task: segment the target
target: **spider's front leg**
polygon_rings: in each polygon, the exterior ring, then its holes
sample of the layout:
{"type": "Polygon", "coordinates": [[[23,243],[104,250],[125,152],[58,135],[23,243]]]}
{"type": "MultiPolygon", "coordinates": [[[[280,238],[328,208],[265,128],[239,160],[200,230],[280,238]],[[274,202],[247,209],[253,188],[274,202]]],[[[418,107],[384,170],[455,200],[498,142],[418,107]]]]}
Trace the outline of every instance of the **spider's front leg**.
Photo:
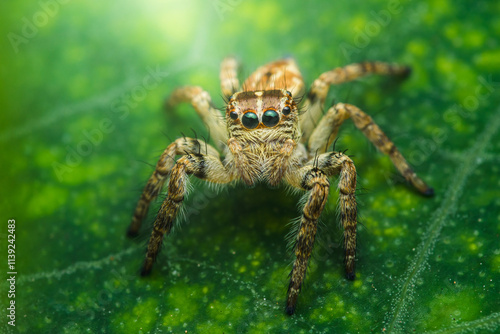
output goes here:
{"type": "Polygon", "coordinates": [[[327,176],[340,175],[338,187],[339,193],[339,205],[341,220],[341,224],[344,230],[344,245],[346,278],[350,280],[355,280],[355,264],[356,246],[357,224],[357,203],[355,194],[357,181],[357,175],[355,166],[353,162],[348,156],[341,152],[331,152],[319,156],[316,160],[318,167],[325,172],[327,176]]]}
{"type": "Polygon", "coordinates": [[[153,230],[148,244],[146,257],[141,272],[142,276],[148,275],[151,271],[154,262],[160,250],[164,236],[169,234],[173,226],[173,222],[177,215],[184,199],[186,193],[187,179],[191,174],[201,179],[214,183],[227,183],[231,181],[231,176],[226,170],[219,158],[211,155],[206,155],[198,153],[194,153],[183,156],[177,161],[172,169],[168,186],[168,194],[161,206],[155,220],[153,230]]]}
{"type": "Polygon", "coordinates": [[[295,177],[289,177],[287,180],[291,185],[301,189],[310,191],[307,201],[303,209],[300,225],[295,244],[295,256],[296,256],[290,276],[290,281],[288,289],[286,305],[286,311],[290,316],[294,313],[298,296],[304,279],[308,264],[312,251],[317,228],[317,221],[326,203],[329,192],[329,181],[326,175],[322,171],[315,167],[311,166],[307,166],[300,169],[295,177]]]}
{"type": "Polygon", "coordinates": [[[297,188],[310,191],[307,201],[303,209],[299,231],[296,239],[295,250],[296,257],[290,277],[286,306],[286,312],[290,315],[294,313],[299,293],[302,285],[313,246],[317,228],[317,221],[326,203],[330,188],[328,177],[340,174],[339,187],[339,203],[341,214],[341,220],[344,231],[344,244],[346,277],[350,280],[355,279],[356,226],[357,228],[357,207],[355,195],[356,187],[356,171],[352,160],[341,152],[334,152],[323,154],[310,162],[296,172],[287,174],[286,179],[289,184],[297,188]]]}
{"type": "Polygon", "coordinates": [[[214,148],[206,143],[202,143],[196,139],[190,138],[179,138],[171,144],[165,149],[156,165],[155,170],[148,181],[137,204],[131,223],[127,231],[127,235],[131,237],[137,236],[143,220],[146,216],[151,203],[159,194],[165,182],[169,177],[172,169],[175,163],[175,156],[188,153],[192,154],[201,152],[203,149],[208,154],[215,157],[219,157],[218,151],[214,148]]]}

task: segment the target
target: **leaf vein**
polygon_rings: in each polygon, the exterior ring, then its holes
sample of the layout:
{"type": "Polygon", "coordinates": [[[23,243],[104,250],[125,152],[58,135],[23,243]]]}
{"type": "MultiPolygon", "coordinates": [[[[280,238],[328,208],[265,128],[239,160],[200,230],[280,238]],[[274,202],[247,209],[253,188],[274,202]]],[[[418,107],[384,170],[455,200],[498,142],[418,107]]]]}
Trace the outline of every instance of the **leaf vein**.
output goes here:
{"type": "Polygon", "coordinates": [[[461,324],[431,332],[426,333],[433,334],[440,334],[444,333],[446,334],[470,332],[474,332],[479,329],[484,329],[489,331],[493,331],[498,328],[498,325],[500,325],[500,313],[493,313],[483,318],[467,322],[461,324]]]}
{"type": "Polygon", "coordinates": [[[409,301],[412,299],[416,280],[423,269],[427,264],[428,258],[434,247],[442,229],[446,222],[446,218],[456,210],[456,204],[462,193],[466,181],[476,167],[484,161],[483,157],[492,137],[498,130],[500,126],[500,108],[490,119],[486,128],[479,137],[474,145],[462,155],[461,165],[452,179],[453,181],[445,193],[442,204],[435,212],[431,218],[427,229],[422,241],[418,247],[414,258],[409,266],[399,287],[400,292],[394,299],[392,304],[394,307],[386,314],[384,322],[387,326],[383,330],[388,333],[395,331],[398,332],[404,330],[406,312],[405,308],[409,301]]]}

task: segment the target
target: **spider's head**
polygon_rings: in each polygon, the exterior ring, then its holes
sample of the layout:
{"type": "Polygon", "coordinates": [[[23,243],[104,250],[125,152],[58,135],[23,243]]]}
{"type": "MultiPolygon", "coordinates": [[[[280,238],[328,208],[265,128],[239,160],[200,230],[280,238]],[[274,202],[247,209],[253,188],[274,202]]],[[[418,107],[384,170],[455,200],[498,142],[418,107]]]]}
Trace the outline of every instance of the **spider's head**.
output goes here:
{"type": "Polygon", "coordinates": [[[275,90],[245,91],[236,93],[231,96],[226,107],[226,119],[230,136],[237,135],[238,132],[246,132],[258,129],[262,131],[277,130],[274,132],[288,133],[290,138],[294,138],[298,132],[298,110],[296,102],[294,101],[290,92],[284,89],[277,89],[275,90]]]}

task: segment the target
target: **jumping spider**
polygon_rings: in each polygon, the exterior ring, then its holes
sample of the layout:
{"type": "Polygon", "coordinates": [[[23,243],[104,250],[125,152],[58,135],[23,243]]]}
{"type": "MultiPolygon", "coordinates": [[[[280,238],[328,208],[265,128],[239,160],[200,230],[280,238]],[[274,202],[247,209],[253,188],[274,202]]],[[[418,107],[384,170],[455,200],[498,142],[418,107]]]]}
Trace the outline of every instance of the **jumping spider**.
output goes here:
{"type": "Polygon", "coordinates": [[[139,200],[128,233],[131,237],[136,235],[152,201],[158,195],[168,179],[168,193],[156,217],[141,275],[148,275],[160,250],[164,235],[169,234],[185,196],[188,175],[193,175],[203,180],[218,184],[234,183],[240,180],[250,186],[257,182],[263,181],[275,186],[283,182],[294,188],[308,192],[294,246],[295,260],[291,271],[286,303],[286,313],[293,314],[313,247],[318,220],[327,200],[330,189],[330,176],[339,175],[339,202],[341,222],[344,232],[345,267],[347,279],[353,280],[355,275],[356,229],[357,224],[356,183],[356,171],[353,161],[342,152],[325,152],[336,137],[339,128],[346,119],[351,118],[358,129],[383,153],[388,155],[399,172],[423,195],[430,196],[434,191],[415,174],[397,148],[366,113],[353,105],[342,103],[335,104],[323,115],[322,111],[330,85],[339,84],[370,74],[393,75],[403,77],[410,73],[409,67],[379,62],[365,62],[353,64],[323,73],[315,80],[303,101],[299,99],[304,93],[304,82],[296,64],[293,59],[283,59],[258,68],[243,84],[241,90],[237,76],[237,61],[233,58],[226,58],[221,65],[220,77],[222,93],[228,98],[224,117],[213,105],[209,94],[197,86],[182,87],[175,90],[167,102],[168,107],[184,102],[190,102],[209,129],[215,145],[202,144],[196,139],[183,137],[176,140],[168,146],[161,156],[139,200]]]}

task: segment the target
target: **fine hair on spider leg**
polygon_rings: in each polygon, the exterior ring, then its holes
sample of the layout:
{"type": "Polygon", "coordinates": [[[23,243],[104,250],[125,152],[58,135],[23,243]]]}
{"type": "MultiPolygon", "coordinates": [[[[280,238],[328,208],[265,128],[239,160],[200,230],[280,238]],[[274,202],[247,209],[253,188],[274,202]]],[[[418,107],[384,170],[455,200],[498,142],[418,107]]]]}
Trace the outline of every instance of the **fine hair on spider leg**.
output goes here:
{"type": "MultiPolygon", "coordinates": [[[[174,233],[177,230],[182,230],[182,226],[185,221],[186,217],[186,205],[194,188],[190,179],[191,178],[186,178],[185,193],[185,201],[180,205],[179,210],[175,219],[174,224],[170,233],[174,233]]],[[[155,203],[151,211],[153,212],[157,212],[161,204],[168,196],[168,191],[164,190],[161,194],[159,194],[155,203]]],[[[149,227],[147,228],[152,229],[155,221],[150,221],[149,227]]],[[[166,183],[168,183],[168,179],[166,183]]],[[[163,243],[162,246],[163,248],[163,243]]]]}
{"type": "Polygon", "coordinates": [[[292,219],[287,225],[290,231],[286,234],[285,238],[287,241],[287,250],[290,246],[292,251],[296,241],[296,236],[300,227],[302,216],[302,211],[307,202],[309,195],[309,191],[307,191],[293,187],[287,185],[286,192],[295,196],[300,194],[296,207],[298,216],[292,219]],[[295,239],[290,239],[293,237],[295,239]]]}
{"type": "Polygon", "coordinates": [[[207,139],[203,136],[201,136],[204,141],[205,150],[205,154],[208,154],[208,146],[207,139]]]}
{"type": "Polygon", "coordinates": [[[161,132],[168,140],[168,142],[173,142],[172,138],[170,137],[168,133],[164,130],[161,130],[161,132]]]}
{"type": "MultiPolygon", "coordinates": [[[[296,239],[298,232],[300,228],[301,220],[301,215],[300,215],[290,220],[290,222],[286,225],[289,230],[285,236],[286,244],[286,248],[288,252],[289,252],[292,256],[295,250],[296,240],[296,239]]],[[[305,196],[302,196],[298,204],[299,207],[303,205],[307,199],[307,195],[303,195],[305,196]]],[[[290,260],[293,261],[289,264],[292,265],[294,259],[290,260]]]]}
{"type": "MultiPolygon", "coordinates": [[[[288,278],[290,278],[292,274],[291,267],[292,269],[295,261],[295,252],[297,244],[297,237],[301,224],[302,216],[298,216],[292,219],[287,225],[289,232],[285,235],[287,253],[289,254],[289,259],[287,267],[288,269],[288,278]]],[[[331,230],[320,217],[317,222],[317,232],[314,239],[314,245],[308,267],[304,274],[304,280],[300,287],[301,291],[307,288],[309,282],[305,279],[310,271],[312,262],[313,261],[317,263],[327,259],[318,258],[317,253],[323,248],[327,249],[322,241],[325,236],[323,235],[326,230],[331,230]]],[[[300,205],[305,204],[308,196],[303,196],[303,204],[301,197],[300,205]]]]}
{"type": "MultiPolygon", "coordinates": [[[[317,232],[314,239],[314,246],[312,250],[311,257],[309,261],[308,267],[305,273],[303,282],[301,286],[301,291],[305,288],[307,288],[308,281],[305,279],[309,272],[310,272],[310,268],[313,261],[317,263],[326,259],[318,258],[317,254],[322,248],[326,249],[325,244],[323,241],[325,230],[329,230],[328,226],[324,223],[323,219],[318,219],[317,226],[317,232]]],[[[286,248],[287,252],[289,255],[289,260],[287,266],[288,270],[288,277],[290,277],[292,273],[289,268],[293,268],[296,244],[296,238],[300,227],[300,223],[301,217],[297,217],[292,219],[288,225],[292,225],[290,231],[286,234],[285,239],[287,241],[286,248]]],[[[341,245],[341,241],[337,244],[341,245]]]]}
{"type": "Polygon", "coordinates": [[[293,99],[297,106],[299,116],[300,116],[304,115],[307,111],[307,109],[303,102],[305,101],[304,97],[307,95],[303,94],[300,94],[302,95],[294,96],[293,99]]]}
{"type": "Polygon", "coordinates": [[[198,139],[196,131],[192,128],[189,129],[191,129],[193,133],[195,138],[194,142],[196,142],[196,146],[198,147],[198,151],[197,154],[201,154],[201,145],[198,139]]]}
{"type": "MultiPolygon", "coordinates": [[[[325,261],[337,257],[345,258],[343,252],[336,249],[341,249],[343,244],[343,228],[335,225],[326,223],[325,220],[333,215],[333,216],[338,217],[337,215],[332,213],[330,209],[326,205],[323,215],[318,220],[318,226],[317,224],[318,231],[316,235],[314,248],[311,257],[317,263],[325,261]]],[[[335,267],[334,271],[342,275],[344,269],[340,262],[335,267]]],[[[335,209],[334,211],[339,211],[335,209]]]]}
{"type": "MultiPolygon", "coordinates": [[[[302,209],[305,205],[307,201],[309,196],[308,192],[304,192],[304,193],[300,198],[297,204],[298,212],[299,215],[289,221],[287,227],[289,230],[285,236],[287,253],[288,252],[292,257],[294,252],[297,240],[296,239],[298,232],[300,228],[302,216],[302,209]]],[[[316,248],[320,248],[321,246],[321,242],[323,231],[332,229],[323,221],[325,220],[320,217],[317,223],[318,231],[316,235],[315,241],[315,245],[313,249],[313,255],[316,248]],[[319,240],[320,244],[318,245],[319,240]]],[[[330,215],[328,208],[325,207],[322,217],[330,215]]],[[[336,209],[337,218],[340,218],[340,213],[336,209]]],[[[290,266],[294,265],[293,264],[293,259],[291,259],[290,266]]],[[[339,225],[340,230],[343,228],[339,225]]]]}
{"type": "Polygon", "coordinates": [[[184,197],[185,198],[182,204],[179,208],[177,215],[174,220],[174,224],[172,228],[172,232],[171,233],[176,231],[177,230],[182,230],[182,226],[186,221],[186,205],[194,188],[192,184],[191,179],[192,178],[188,177],[187,176],[186,181],[184,197]]]}

